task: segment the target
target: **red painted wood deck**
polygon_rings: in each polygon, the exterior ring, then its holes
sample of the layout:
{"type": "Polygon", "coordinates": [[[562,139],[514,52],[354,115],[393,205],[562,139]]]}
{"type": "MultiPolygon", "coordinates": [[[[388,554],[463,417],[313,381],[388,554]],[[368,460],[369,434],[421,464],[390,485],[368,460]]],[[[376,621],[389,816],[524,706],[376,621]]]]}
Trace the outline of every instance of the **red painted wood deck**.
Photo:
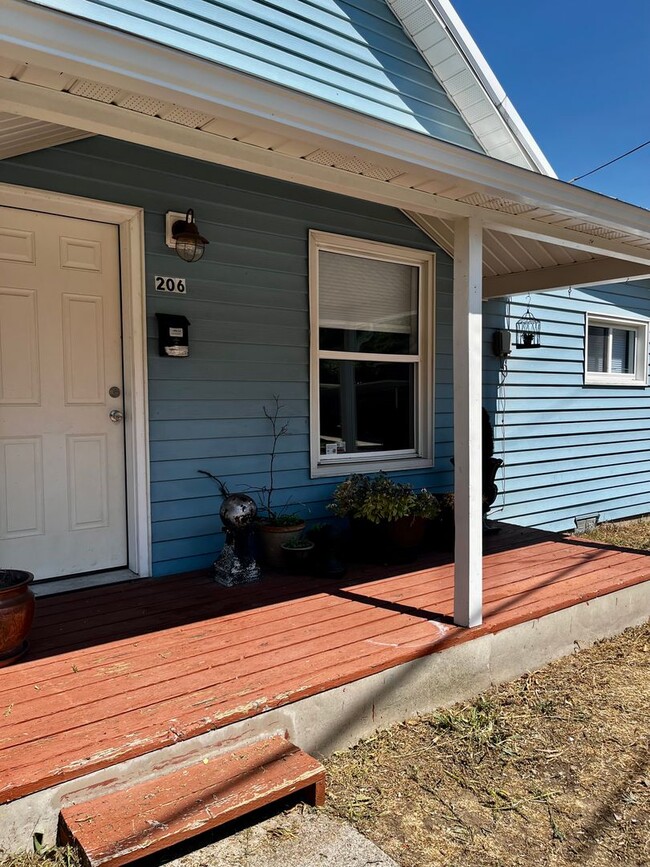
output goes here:
{"type": "Polygon", "coordinates": [[[226,590],[204,576],[144,580],[39,598],[30,651],[24,661],[0,671],[0,804],[116,763],[457,644],[650,579],[650,559],[647,555],[537,531],[506,528],[485,543],[484,625],[468,631],[453,626],[453,567],[448,555],[434,554],[408,567],[365,566],[350,571],[344,580],[328,581],[307,577],[270,576],[257,584],[226,590]]]}

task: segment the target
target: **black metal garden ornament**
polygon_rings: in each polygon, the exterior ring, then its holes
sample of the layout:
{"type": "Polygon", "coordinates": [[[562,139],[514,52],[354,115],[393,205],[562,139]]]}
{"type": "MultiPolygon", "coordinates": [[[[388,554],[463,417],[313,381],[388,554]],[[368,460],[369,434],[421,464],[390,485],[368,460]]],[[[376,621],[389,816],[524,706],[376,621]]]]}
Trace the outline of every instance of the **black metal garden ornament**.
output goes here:
{"type": "Polygon", "coordinates": [[[515,345],[517,348],[526,349],[536,348],[540,346],[541,324],[539,320],[534,317],[530,311],[530,297],[529,297],[526,311],[522,317],[516,322],[516,336],[515,345]]]}

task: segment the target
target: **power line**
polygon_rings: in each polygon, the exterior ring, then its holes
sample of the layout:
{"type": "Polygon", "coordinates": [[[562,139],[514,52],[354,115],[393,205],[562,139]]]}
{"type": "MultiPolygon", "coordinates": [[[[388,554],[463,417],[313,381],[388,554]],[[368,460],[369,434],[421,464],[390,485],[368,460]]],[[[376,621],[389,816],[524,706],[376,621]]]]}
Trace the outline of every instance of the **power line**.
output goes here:
{"type": "Polygon", "coordinates": [[[643,143],[597,167],[590,171],[579,176],[572,178],[568,183],[573,183],[597,172],[604,168],[609,166],[649,145],[650,145],[650,140],[643,143]]]}

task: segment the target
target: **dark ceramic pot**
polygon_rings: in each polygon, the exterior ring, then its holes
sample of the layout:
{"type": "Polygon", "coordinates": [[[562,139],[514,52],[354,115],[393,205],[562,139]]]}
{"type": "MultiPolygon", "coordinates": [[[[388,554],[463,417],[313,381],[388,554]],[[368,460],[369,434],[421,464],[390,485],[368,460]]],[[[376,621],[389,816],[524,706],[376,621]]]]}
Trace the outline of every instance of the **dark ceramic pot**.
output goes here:
{"type": "Polygon", "coordinates": [[[0,569],[0,667],[6,666],[17,660],[27,651],[28,645],[26,640],[33,621],[35,601],[34,596],[28,585],[33,581],[33,574],[22,570],[0,569]]]}
{"type": "Polygon", "coordinates": [[[310,541],[300,548],[294,547],[290,544],[283,543],[281,546],[284,559],[284,563],[287,569],[294,574],[303,574],[309,571],[312,563],[313,553],[315,546],[313,542],[310,541]]]}
{"type": "Polygon", "coordinates": [[[391,522],[386,525],[386,532],[391,543],[403,551],[412,551],[422,546],[425,539],[430,522],[426,519],[421,517],[404,517],[391,522]]]}
{"type": "Polygon", "coordinates": [[[259,526],[259,538],[263,559],[266,565],[276,569],[281,569],[285,566],[284,553],[282,549],[283,544],[300,537],[305,528],[305,523],[286,526],[279,526],[262,522],[259,526]]]}

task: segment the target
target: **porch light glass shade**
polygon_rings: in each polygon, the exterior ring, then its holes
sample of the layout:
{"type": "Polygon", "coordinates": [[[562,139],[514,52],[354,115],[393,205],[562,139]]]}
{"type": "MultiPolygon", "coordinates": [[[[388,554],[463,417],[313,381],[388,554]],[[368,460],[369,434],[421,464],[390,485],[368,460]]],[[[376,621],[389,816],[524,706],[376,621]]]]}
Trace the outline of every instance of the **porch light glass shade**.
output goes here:
{"type": "Polygon", "coordinates": [[[205,246],[210,242],[199,233],[198,227],[194,221],[194,213],[192,209],[188,209],[186,219],[175,222],[172,228],[172,236],[175,242],[175,249],[178,256],[185,261],[190,263],[200,260],[204,254],[205,246]]]}

